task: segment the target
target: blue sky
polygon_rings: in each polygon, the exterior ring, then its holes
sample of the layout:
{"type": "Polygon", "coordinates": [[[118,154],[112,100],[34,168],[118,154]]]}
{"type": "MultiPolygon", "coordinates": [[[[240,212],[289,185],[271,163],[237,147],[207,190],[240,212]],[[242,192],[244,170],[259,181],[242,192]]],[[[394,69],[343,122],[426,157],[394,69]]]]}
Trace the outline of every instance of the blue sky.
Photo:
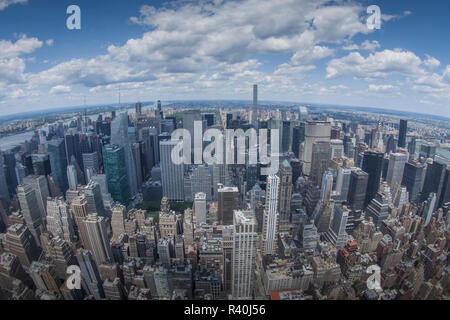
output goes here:
{"type": "Polygon", "coordinates": [[[450,19],[450,1],[417,1],[389,0],[385,1],[271,0],[209,1],[101,0],[0,0],[0,111],[4,114],[66,106],[82,105],[85,97],[87,104],[115,103],[120,89],[123,101],[193,99],[251,99],[252,83],[259,83],[260,99],[378,107],[450,116],[450,19]],[[73,3],[81,7],[81,30],[68,30],[66,26],[66,8],[73,3]],[[366,25],[368,5],[379,5],[382,15],[381,30],[369,30],[366,25]]]}

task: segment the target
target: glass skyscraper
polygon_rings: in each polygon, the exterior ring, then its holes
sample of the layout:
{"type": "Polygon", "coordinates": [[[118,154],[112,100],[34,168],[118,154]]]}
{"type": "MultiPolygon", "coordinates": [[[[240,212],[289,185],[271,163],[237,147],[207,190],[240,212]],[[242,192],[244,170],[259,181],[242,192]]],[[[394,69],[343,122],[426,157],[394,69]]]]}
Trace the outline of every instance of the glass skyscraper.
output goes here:
{"type": "Polygon", "coordinates": [[[128,204],[130,199],[130,191],[127,176],[127,169],[126,165],[125,158],[124,148],[120,147],[116,145],[108,145],[103,148],[103,156],[104,168],[107,180],[108,189],[113,199],[123,204],[128,204]]]}

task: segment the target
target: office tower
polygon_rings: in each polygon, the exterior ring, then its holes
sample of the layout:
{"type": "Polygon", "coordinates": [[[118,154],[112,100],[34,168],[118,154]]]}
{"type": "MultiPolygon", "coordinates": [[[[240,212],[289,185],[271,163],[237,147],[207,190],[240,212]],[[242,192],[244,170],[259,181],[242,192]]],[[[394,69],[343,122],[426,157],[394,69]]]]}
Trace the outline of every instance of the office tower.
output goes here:
{"type": "Polygon", "coordinates": [[[396,146],[395,142],[394,135],[390,134],[387,139],[386,144],[386,148],[385,153],[388,154],[392,153],[396,151],[396,146]]]}
{"type": "Polygon", "coordinates": [[[424,143],[420,145],[420,147],[419,158],[432,159],[434,160],[436,153],[437,146],[432,143],[424,143]]]}
{"type": "Polygon", "coordinates": [[[212,183],[211,168],[206,165],[198,165],[192,169],[192,181],[191,179],[192,187],[191,185],[193,195],[200,192],[205,194],[207,202],[212,200],[212,183]]]}
{"type": "Polygon", "coordinates": [[[6,201],[9,201],[10,199],[10,194],[8,189],[8,185],[5,173],[3,160],[3,156],[0,150],[0,198],[2,198],[6,201]]]}
{"type": "MultiPolygon", "coordinates": [[[[15,170],[17,164],[16,161],[15,154],[10,151],[8,151],[3,153],[3,165],[2,164],[1,159],[0,160],[0,168],[4,167],[6,180],[10,195],[14,195],[16,193],[16,189],[18,185],[18,182],[15,170]]],[[[2,157],[1,153],[1,149],[0,151],[0,157],[2,157]]],[[[2,178],[0,176],[0,182],[2,178]]],[[[1,195],[1,190],[0,193],[1,195]]]]}
{"type": "Polygon", "coordinates": [[[375,196],[378,190],[380,183],[382,173],[383,163],[384,154],[381,152],[371,151],[364,152],[363,164],[362,168],[368,175],[368,183],[365,201],[363,206],[366,207],[375,196]]]}
{"type": "MultiPolygon", "coordinates": [[[[111,144],[116,145],[123,148],[125,166],[126,170],[126,176],[128,183],[129,193],[131,197],[134,197],[138,191],[135,165],[131,151],[131,147],[128,135],[128,116],[127,112],[123,112],[118,115],[116,119],[112,121],[111,126],[111,144]]],[[[120,202],[124,200],[124,199],[119,200],[115,199],[115,200],[120,202]]],[[[113,192],[110,189],[110,191],[114,198],[113,192]]]]}
{"type": "Polygon", "coordinates": [[[412,137],[408,145],[409,160],[415,160],[416,148],[417,148],[416,137],[412,137]]]}
{"type": "MultiPolygon", "coordinates": [[[[195,125],[201,125],[202,123],[202,117],[200,111],[201,110],[188,110],[183,113],[183,128],[189,131],[191,138],[191,142],[192,152],[195,152],[194,147],[194,140],[195,125]]],[[[197,150],[197,152],[202,152],[202,150],[197,150]]],[[[200,132],[203,133],[202,129],[200,129],[200,132]]],[[[189,158],[190,155],[185,155],[189,158]]],[[[201,148],[203,147],[201,146],[197,146],[201,148]]]]}
{"type": "Polygon", "coordinates": [[[352,170],[350,168],[344,167],[339,167],[336,184],[336,192],[338,195],[338,200],[347,202],[350,183],[351,174],[352,170]]]}
{"type": "Polygon", "coordinates": [[[345,206],[341,205],[335,205],[334,210],[333,218],[331,224],[331,225],[328,231],[325,235],[325,238],[330,242],[338,249],[344,247],[348,240],[348,235],[346,232],[346,228],[348,219],[350,212],[349,208],[345,206]]]}
{"type": "Polygon", "coordinates": [[[78,180],[76,170],[74,166],[72,165],[70,165],[66,167],[68,168],[67,169],[68,185],[70,190],[76,190],[78,185],[78,180]]]}
{"type": "Polygon", "coordinates": [[[68,206],[63,197],[53,199],[49,198],[47,202],[47,229],[53,236],[61,238],[68,242],[72,242],[74,238],[74,233],[73,224],[69,210],[68,206]]]}
{"type": "Polygon", "coordinates": [[[422,218],[423,216],[424,226],[424,227],[428,226],[431,220],[437,200],[436,193],[430,193],[428,198],[425,203],[426,203],[423,213],[422,218]]]}
{"type": "Polygon", "coordinates": [[[67,178],[67,161],[66,154],[65,143],[64,139],[55,139],[48,142],[47,149],[50,159],[51,168],[52,174],[58,187],[64,194],[68,187],[67,178]]]}
{"type": "Polygon", "coordinates": [[[440,191],[440,196],[438,200],[438,203],[437,208],[442,208],[444,204],[449,203],[450,201],[450,165],[448,165],[445,171],[443,183],[441,193],[440,191]]]}
{"type": "Polygon", "coordinates": [[[61,280],[66,279],[67,275],[67,268],[68,266],[76,264],[76,260],[74,252],[70,243],[58,237],[54,237],[46,240],[45,247],[45,251],[48,256],[50,256],[55,265],[56,270],[56,274],[61,280]]]}
{"type": "Polygon", "coordinates": [[[84,153],[82,154],[84,170],[84,173],[86,177],[86,181],[88,182],[90,177],[89,174],[92,175],[92,173],[98,173],[99,171],[99,153],[97,152],[93,152],[89,153],[84,153]]]}
{"type": "Polygon", "coordinates": [[[292,128],[292,124],[291,121],[283,121],[282,123],[281,142],[281,152],[285,153],[290,151],[291,145],[292,128]]]}
{"type": "Polygon", "coordinates": [[[32,154],[32,170],[35,175],[48,175],[52,173],[50,158],[48,154],[32,154]]]}
{"type": "Polygon", "coordinates": [[[409,199],[411,203],[417,203],[419,200],[420,192],[422,184],[424,171],[425,167],[424,165],[418,162],[410,160],[405,164],[402,182],[402,185],[406,186],[407,190],[409,194],[409,199]]]}
{"type": "Polygon", "coordinates": [[[94,259],[97,263],[99,265],[105,262],[112,261],[112,253],[106,227],[106,222],[104,217],[93,215],[88,215],[83,222],[85,226],[86,232],[87,237],[89,242],[90,250],[92,252],[94,259]]]}
{"type": "Polygon", "coordinates": [[[213,164],[212,167],[212,172],[213,172],[212,176],[213,184],[212,183],[213,200],[216,201],[218,200],[218,185],[220,184],[225,185],[226,183],[227,167],[225,164],[213,164]]]}
{"type": "Polygon", "coordinates": [[[258,87],[255,83],[255,85],[253,85],[253,100],[252,117],[251,122],[252,126],[256,129],[258,129],[258,87]]]}
{"type": "Polygon", "coordinates": [[[77,197],[71,201],[71,208],[73,213],[74,221],[77,227],[77,232],[82,244],[85,249],[90,249],[90,246],[86,231],[86,228],[83,221],[87,217],[88,213],[88,208],[86,198],[83,196],[77,197]]]}
{"type": "Polygon", "coordinates": [[[139,143],[132,143],[131,148],[133,156],[133,160],[135,164],[136,171],[136,175],[138,190],[142,190],[143,176],[143,171],[141,158],[141,148],[139,143]]]}
{"type": "Polygon", "coordinates": [[[233,224],[228,226],[224,226],[222,230],[222,241],[223,263],[223,291],[227,294],[231,294],[232,286],[232,279],[233,257],[233,247],[234,243],[233,230],[233,224]]]}
{"type": "MultiPolygon", "coordinates": [[[[446,165],[437,161],[434,161],[430,159],[427,162],[425,178],[421,194],[421,202],[427,201],[431,193],[436,193],[437,199],[440,199],[445,177],[446,165]]],[[[438,204],[436,201],[436,205],[438,204]]]]}
{"type": "Polygon", "coordinates": [[[327,171],[330,165],[331,159],[331,147],[329,142],[319,141],[314,143],[313,142],[312,151],[312,160],[311,165],[310,178],[317,186],[321,186],[323,174],[327,171]]]}
{"type": "Polygon", "coordinates": [[[320,201],[324,203],[330,201],[332,192],[333,190],[333,182],[334,178],[333,177],[333,173],[330,171],[328,171],[323,174],[321,189],[320,201]]]}
{"type": "Polygon", "coordinates": [[[368,206],[366,210],[366,218],[372,218],[373,222],[378,229],[381,226],[382,222],[388,218],[389,214],[389,200],[385,193],[378,192],[375,197],[371,201],[368,206]]]}
{"type": "Polygon", "coordinates": [[[350,180],[348,195],[348,204],[352,210],[361,210],[364,208],[364,204],[368,187],[369,179],[369,175],[364,171],[360,169],[355,169],[357,170],[352,170],[350,180]]]}
{"type": "Polygon", "coordinates": [[[109,197],[110,197],[109,191],[108,189],[107,178],[105,174],[96,174],[91,177],[90,181],[94,181],[96,183],[100,186],[100,190],[102,195],[102,197],[104,200],[109,197]]]}
{"type": "Polygon", "coordinates": [[[207,218],[206,213],[207,213],[206,206],[206,194],[201,192],[195,194],[194,203],[194,213],[196,220],[197,224],[205,223],[207,222],[207,218]]]}
{"type": "Polygon", "coordinates": [[[306,250],[311,249],[316,249],[318,244],[320,240],[320,236],[316,227],[314,224],[305,224],[302,230],[302,248],[306,250]]]}
{"type": "Polygon", "coordinates": [[[257,225],[256,219],[252,211],[245,211],[235,210],[233,216],[233,249],[232,272],[232,295],[233,299],[253,299],[254,279],[254,275],[256,259],[257,225]]]}
{"type": "Polygon", "coordinates": [[[88,214],[96,214],[101,216],[105,216],[106,214],[102,197],[100,186],[97,182],[91,180],[82,190],[84,195],[85,196],[88,208],[88,214]]]}
{"type": "Polygon", "coordinates": [[[182,201],[184,200],[184,188],[183,184],[184,174],[184,163],[176,164],[172,159],[172,151],[175,146],[181,141],[160,141],[161,163],[161,169],[163,192],[163,196],[168,198],[169,200],[182,201]]]}
{"type": "Polygon", "coordinates": [[[391,192],[395,193],[397,189],[401,187],[403,175],[405,164],[407,160],[407,155],[402,153],[391,153],[389,156],[389,164],[387,173],[387,177],[386,181],[391,188],[391,192]]]}
{"type": "Polygon", "coordinates": [[[301,122],[299,126],[295,126],[293,129],[292,144],[292,151],[294,154],[296,158],[301,159],[300,150],[300,146],[305,140],[305,123],[301,122]]]}
{"type": "Polygon", "coordinates": [[[116,145],[110,145],[104,147],[103,152],[103,158],[104,168],[107,180],[109,192],[114,200],[119,202],[123,204],[128,204],[130,197],[130,192],[129,185],[127,177],[127,172],[125,160],[124,149],[116,145]]]}
{"type": "Polygon", "coordinates": [[[263,221],[262,236],[262,243],[261,248],[264,255],[270,254],[274,254],[276,252],[278,236],[278,229],[280,217],[278,210],[278,201],[280,193],[280,178],[275,175],[271,175],[267,177],[266,198],[263,221]]]}
{"type": "Polygon", "coordinates": [[[37,243],[31,233],[28,227],[22,224],[14,224],[8,228],[7,232],[5,236],[5,250],[17,256],[21,264],[26,268],[30,266],[32,261],[37,260],[40,254],[40,250],[37,243]]]}
{"type": "Polygon", "coordinates": [[[288,161],[284,160],[281,164],[279,174],[279,197],[278,201],[279,219],[279,226],[280,232],[285,231],[289,231],[289,229],[291,218],[291,203],[293,184],[292,185],[293,172],[292,168],[288,161]]]}
{"type": "Polygon", "coordinates": [[[31,279],[32,278],[36,288],[41,290],[48,291],[60,294],[59,287],[60,289],[59,281],[56,272],[55,266],[49,263],[33,261],[31,265],[29,271],[31,279]]]}
{"type": "Polygon", "coordinates": [[[127,211],[125,207],[121,205],[117,205],[112,208],[111,226],[113,234],[113,240],[118,240],[121,234],[125,233],[125,228],[124,221],[127,217],[127,211]]]}
{"type": "Polygon", "coordinates": [[[81,274],[82,282],[84,282],[88,294],[93,296],[97,300],[104,298],[104,293],[102,285],[102,281],[98,269],[97,264],[93,258],[91,253],[87,250],[79,249],[77,252],[76,257],[81,270],[81,274]]]}
{"type": "Polygon", "coordinates": [[[302,153],[303,171],[305,175],[309,176],[311,171],[312,156],[313,148],[313,144],[321,141],[326,142],[330,142],[331,128],[331,123],[324,121],[307,121],[305,129],[305,141],[304,148],[302,153]]]}
{"type": "Polygon", "coordinates": [[[40,213],[42,221],[45,222],[47,203],[47,199],[50,194],[47,180],[45,176],[30,175],[23,178],[23,185],[30,185],[35,191],[38,203],[40,213]]]}
{"type": "Polygon", "coordinates": [[[22,213],[25,220],[26,224],[34,238],[37,244],[40,244],[40,238],[41,231],[43,227],[43,223],[35,190],[29,185],[19,185],[18,188],[18,197],[22,213]]]}
{"type": "Polygon", "coordinates": [[[141,115],[142,113],[142,103],[138,102],[137,102],[135,106],[136,114],[137,115],[141,115]]]}
{"type": "Polygon", "coordinates": [[[402,148],[406,148],[406,144],[407,128],[407,120],[402,120],[404,119],[400,120],[399,129],[398,143],[398,147],[402,148]]]}
{"type": "Polygon", "coordinates": [[[162,238],[158,240],[157,248],[159,259],[163,266],[167,268],[170,266],[171,252],[171,251],[173,244],[170,238],[162,238]]]}
{"type": "Polygon", "coordinates": [[[233,224],[233,214],[234,210],[238,209],[239,203],[239,192],[237,187],[224,187],[221,185],[219,185],[218,194],[218,213],[220,224],[225,225],[229,225],[233,224]]]}

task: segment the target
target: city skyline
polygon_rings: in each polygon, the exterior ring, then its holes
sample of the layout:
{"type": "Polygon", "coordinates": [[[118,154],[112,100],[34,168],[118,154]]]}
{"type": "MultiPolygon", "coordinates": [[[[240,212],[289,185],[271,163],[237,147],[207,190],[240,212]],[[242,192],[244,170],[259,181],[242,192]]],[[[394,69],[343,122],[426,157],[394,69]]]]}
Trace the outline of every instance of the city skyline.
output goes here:
{"type": "Polygon", "coordinates": [[[263,89],[258,100],[287,101],[386,108],[399,111],[423,112],[425,108],[429,114],[449,116],[450,67],[448,42],[440,41],[450,29],[446,16],[449,4],[440,0],[431,4],[413,0],[407,4],[390,1],[350,1],[327,6],[325,1],[221,1],[217,2],[199,1],[177,2],[112,0],[106,6],[100,2],[79,1],[72,3],[67,1],[17,0],[0,2],[0,43],[3,50],[0,87],[0,107],[5,114],[61,107],[117,103],[120,93],[122,101],[221,99],[249,99],[252,84],[258,83],[263,89]],[[367,7],[372,4],[379,5],[382,15],[381,30],[367,29],[367,7]],[[71,4],[79,5],[81,12],[81,30],[67,30],[67,7],[71,4]],[[13,21],[19,16],[28,17],[19,27],[13,21]],[[41,24],[43,17],[49,23],[41,24]]]}

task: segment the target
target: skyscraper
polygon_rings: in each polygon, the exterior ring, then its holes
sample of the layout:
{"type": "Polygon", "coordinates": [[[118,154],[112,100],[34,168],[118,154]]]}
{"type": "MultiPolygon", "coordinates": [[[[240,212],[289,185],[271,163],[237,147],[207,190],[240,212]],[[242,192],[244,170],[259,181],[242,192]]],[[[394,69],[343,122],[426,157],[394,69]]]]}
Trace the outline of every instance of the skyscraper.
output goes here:
{"type": "Polygon", "coordinates": [[[322,141],[318,141],[312,144],[312,154],[311,165],[310,178],[317,186],[321,186],[323,174],[327,171],[330,165],[331,159],[331,146],[329,142],[322,141]]]}
{"type": "Polygon", "coordinates": [[[407,155],[403,153],[391,153],[389,156],[389,162],[387,174],[387,178],[386,180],[391,189],[391,192],[394,194],[401,186],[403,175],[405,164],[408,159],[407,155]]]}
{"type": "Polygon", "coordinates": [[[106,175],[108,185],[108,189],[113,199],[123,204],[128,204],[130,198],[130,194],[128,181],[127,176],[127,172],[125,160],[124,149],[116,145],[109,145],[104,147],[103,152],[103,158],[104,168],[106,175]]]}
{"type": "Polygon", "coordinates": [[[258,129],[258,87],[255,83],[255,85],[253,85],[253,100],[252,117],[251,122],[252,126],[256,129],[258,129]]]}
{"type": "Polygon", "coordinates": [[[30,185],[34,190],[36,194],[39,209],[42,221],[45,223],[46,212],[47,202],[47,198],[49,197],[50,193],[47,180],[45,176],[29,175],[25,177],[24,176],[22,184],[25,185],[30,185]]]}
{"type": "Polygon", "coordinates": [[[100,216],[94,215],[88,215],[83,221],[86,230],[86,234],[89,242],[90,248],[94,258],[98,265],[103,264],[101,263],[112,261],[112,253],[108,236],[106,226],[106,222],[104,218],[100,216]]]}
{"type": "Polygon", "coordinates": [[[96,182],[92,180],[83,188],[83,193],[85,196],[87,204],[88,210],[88,214],[97,214],[101,216],[105,216],[106,214],[105,210],[101,191],[100,186],[97,182],[96,182]]]}
{"type": "Polygon", "coordinates": [[[350,179],[352,170],[350,168],[344,167],[339,167],[336,184],[336,191],[339,196],[339,200],[343,201],[347,201],[350,183],[350,179]]]}
{"type": "Polygon", "coordinates": [[[384,154],[381,152],[371,151],[364,152],[363,164],[362,168],[368,175],[368,183],[365,201],[364,203],[364,207],[367,206],[374,197],[378,191],[380,183],[382,173],[383,163],[384,154]]]}
{"type": "Polygon", "coordinates": [[[162,186],[163,188],[163,196],[168,198],[169,200],[182,201],[184,200],[184,186],[183,182],[184,178],[184,163],[176,164],[172,159],[172,151],[177,145],[181,141],[175,141],[170,140],[166,141],[160,141],[161,163],[162,186]]]}
{"type": "Polygon", "coordinates": [[[276,253],[279,218],[278,206],[279,190],[280,178],[275,175],[271,175],[267,177],[266,200],[264,212],[262,234],[262,253],[266,255],[268,254],[272,254],[276,253]]]}
{"type": "MultiPolygon", "coordinates": [[[[427,163],[425,178],[421,194],[421,202],[427,201],[431,193],[436,193],[437,199],[440,199],[444,184],[445,174],[446,165],[438,161],[434,161],[430,159],[427,163]]],[[[435,203],[437,206],[438,202],[435,203]]]]}
{"type": "Polygon", "coordinates": [[[233,214],[234,210],[238,209],[239,203],[239,192],[237,187],[224,187],[219,184],[218,195],[218,216],[220,224],[225,225],[233,225],[233,214]]]}
{"type": "Polygon", "coordinates": [[[66,167],[68,168],[67,169],[68,185],[70,190],[76,190],[78,185],[78,180],[76,170],[74,166],[72,165],[70,165],[66,167]]]}
{"type": "Polygon", "coordinates": [[[406,148],[406,144],[407,128],[407,120],[402,120],[404,119],[400,120],[399,128],[398,147],[405,148],[406,148]]]}
{"type": "Polygon", "coordinates": [[[331,123],[324,121],[308,121],[306,125],[305,132],[305,141],[304,148],[302,154],[303,169],[303,173],[308,176],[310,175],[312,158],[313,144],[320,141],[330,142],[331,130],[331,123]]]}
{"type": "Polygon", "coordinates": [[[30,267],[32,260],[37,260],[40,254],[40,250],[37,244],[28,227],[22,224],[14,224],[8,228],[7,232],[5,236],[6,251],[7,251],[17,256],[24,267],[30,267]]]}
{"type": "Polygon", "coordinates": [[[355,169],[357,170],[352,170],[350,180],[348,195],[348,203],[352,210],[362,210],[364,207],[364,203],[366,198],[366,193],[368,188],[369,176],[367,173],[360,169],[355,169]]]}
{"type": "Polygon", "coordinates": [[[206,194],[202,192],[200,192],[195,194],[194,203],[194,214],[196,218],[196,222],[199,224],[208,222],[207,221],[206,198],[206,194]]]}
{"type": "Polygon", "coordinates": [[[291,203],[293,184],[292,185],[293,172],[292,168],[288,161],[284,160],[280,165],[279,178],[279,196],[278,200],[279,220],[279,227],[280,231],[289,231],[289,229],[291,218],[291,203]]]}
{"type": "Polygon", "coordinates": [[[339,205],[334,206],[334,212],[332,220],[331,225],[328,231],[325,235],[325,238],[329,241],[338,249],[344,247],[347,241],[348,237],[346,230],[347,223],[350,212],[349,208],[345,206],[339,205]]]}
{"type": "Polygon", "coordinates": [[[238,299],[247,300],[252,299],[254,287],[254,274],[256,258],[256,253],[257,231],[256,233],[257,223],[253,211],[245,211],[235,210],[233,216],[233,246],[232,281],[232,298],[238,300],[238,299]]]}
{"type": "Polygon", "coordinates": [[[405,164],[402,182],[402,185],[405,185],[409,194],[409,201],[412,203],[416,203],[419,199],[424,171],[424,165],[418,162],[410,160],[405,164]]]}
{"type": "Polygon", "coordinates": [[[67,163],[65,143],[65,139],[55,139],[48,142],[47,148],[50,159],[51,168],[52,174],[59,189],[64,193],[68,189],[67,174],[67,163]]]}
{"type": "Polygon", "coordinates": [[[43,227],[43,223],[40,212],[39,208],[38,201],[35,190],[29,185],[18,185],[18,197],[23,216],[25,220],[27,226],[34,238],[37,244],[40,244],[40,237],[41,231],[43,227]]]}
{"type": "Polygon", "coordinates": [[[81,274],[82,280],[86,285],[87,290],[89,294],[93,296],[97,300],[103,299],[104,295],[101,278],[100,276],[97,265],[91,254],[88,250],[79,249],[77,252],[76,257],[81,270],[81,274]]]}
{"type": "MultiPolygon", "coordinates": [[[[128,135],[128,116],[127,112],[123,112],[118,114],[116,119],[111,123],[111,144],[117,145],[123,149],[126,172],[126,176],[128,183],[130,196],[133,197],[137,194],[138,190],[135,163],[132,156],[131,147],[128,135]]],[[[110,189],[110,191],[114,198],[113,192],[110,189]]]]}
{"type": "Polygon", "coordinates": [[[68,206],[64,200],[61,196],[60,198],[51,199],[50,197],[47,203],[47,230],[54,236],[63,239],[68,242],[72,242],[74,240],[74,236],[73,221],[72,221],[68,206]]]}

